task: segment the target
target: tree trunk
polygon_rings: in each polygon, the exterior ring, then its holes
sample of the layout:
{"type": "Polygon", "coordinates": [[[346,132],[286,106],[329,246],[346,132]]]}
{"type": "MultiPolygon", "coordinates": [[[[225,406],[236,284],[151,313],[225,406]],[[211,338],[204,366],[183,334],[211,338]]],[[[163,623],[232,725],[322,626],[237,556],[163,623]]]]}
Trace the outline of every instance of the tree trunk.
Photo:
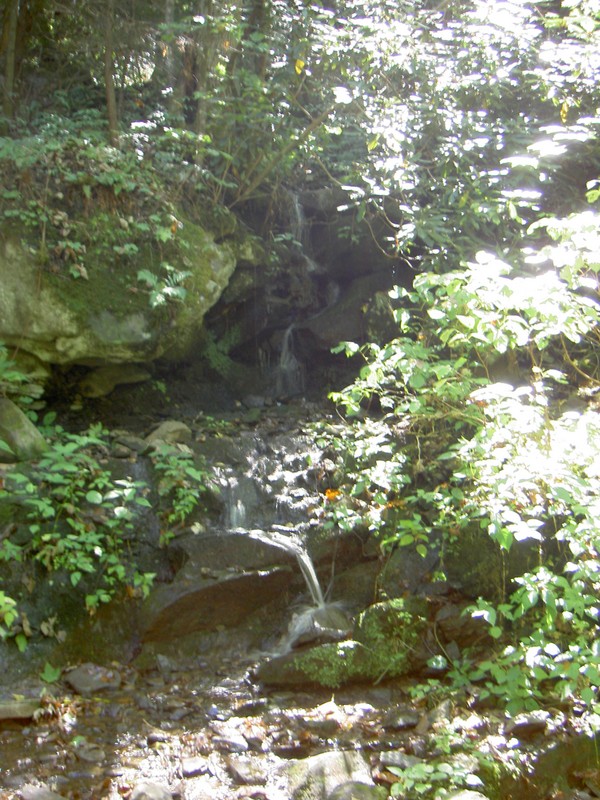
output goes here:
{"type": "Polygon", "coordinates": [[[4,75],[3,102],[3,111],[5,116],[10,119],[14,116],[15,106],[15,92],[17,24],[18,20],[19,0],[9,0],[5,15],[6,33],[6,40],[4,75]]]}
{"type": "Polygon", "coordinates": [[[109,141],[112,146],[117,147],[119,143],[118,119],[116,98],[114,82],[113,43],[113,34],[115,10],[115,4],[114,0],[108,0],[107,7],[107,14],[105,34],[104,71],[109,137],[109,141]]]}

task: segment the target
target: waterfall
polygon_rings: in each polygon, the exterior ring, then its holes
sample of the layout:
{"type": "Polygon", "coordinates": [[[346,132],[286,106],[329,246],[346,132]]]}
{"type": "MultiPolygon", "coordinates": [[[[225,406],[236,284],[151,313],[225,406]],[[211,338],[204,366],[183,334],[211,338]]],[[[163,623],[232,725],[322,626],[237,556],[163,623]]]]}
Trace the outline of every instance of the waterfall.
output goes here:
{"type": "Polygon", "coordinates": [[[294,324],[291,324],[286,330],[283,336],[279,360],[275,372],[275,386],[277,397],[291,397],[303,393],[305,388],[304,373],[304,369],[301,363],[296,357],[294,353],[293,344],[294,324]]]}
{"type": "Polygon", "coordinates": [[[263,542],[274,545],[293,554],[296,558],[299,566],[308,588],[313,602],[315,606],[320,608],[325,606],[325,598],[318,579],[313,563],[298,537],[293,534],[282,534],[272,530],[268,532],[264,532],[259,530],[252,530],[247,533],[251,537],[263,542]]]}
{"type": "Polygon", "coordinates": [[[290,231],[295,242],[303,249],[305,242],[305,237],[306,221],[303,208],[301,204],[297,193],[289,191],[290,203],[290,231]]]}
{"type": "MultiPolygon", "coordinates": [[[[274,446],[273,442],[267,444],[257,435],[241,437],[232,448],[230,464],[216,464],[216,475],[224,502],[223,527],[225,532],[243,534],[250,538],[281,549],[294,556],[307,588],[311,600],[295,607],[285,633],[277,643],[273,655],[282,655],[299,646],[316,641],[338,641],[346,637],[351,627],[348,616],[339,603],[327,601],[327,592],[322,589],[313,563],[303,541],[303,533],[306,529],[307,509],[316,499],[305,485],[307,455],[316,445],[310,438],[291,441],[288,433],[274,446]]],[[[284,350],[286,354],[285,364],[289,369],[290,363],[292,333],[290,328],[284,350]]]]}

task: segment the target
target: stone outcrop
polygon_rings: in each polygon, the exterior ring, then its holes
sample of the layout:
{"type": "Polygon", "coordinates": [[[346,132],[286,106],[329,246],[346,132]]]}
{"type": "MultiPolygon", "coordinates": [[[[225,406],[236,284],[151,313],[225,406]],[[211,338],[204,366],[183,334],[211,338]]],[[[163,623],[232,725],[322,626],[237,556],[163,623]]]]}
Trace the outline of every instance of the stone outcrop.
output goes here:
{"type": "Polygon", "coordinates": [[[11,463],[17,461],[33,460],[41,456],[47,448],[46,441],[33,424],[15,403],[5,398],[0,398],[0,462],[11,463]]]}
{"type": "Polygon", "coordinates": [[[291,569],[285,562],[285,556],[279,548],[255,541],[243,534],[232,533],[194,537],[181,544],[186,553],[187,561],[172,583],[157,587],[147,601],[143,614],[142,637],[143,641],[168,642],[198,631],[208,631],[238,625],[254,611],[279,597],[290,583],[291,569]]]}
{"type": "Polygon", "coordinates": [[[33,355],[46,364],[95,364],[151,361],[160,357],[174,359],[183,358],[196,348],[202,337],[203,320],[206,313],[219,299],[241,258],[257,262],[260,258],[260,248],[249,235],[246,241],[228,240],[217,242],[212,234],[193,222],[185,221],[178,232],[178,260],[172,268],[182,275],[180,286],[184,291],[174,301],[169,291],[169,279],[158,259],[150,253],[141,253],[129,261],[113,264],[102,250],[103,242],[98,237],[89,253],[89,265],[84,276],[76,279],[63,272],[55,272],[40,265],[38,257],[22,242],[18,231],[0,231],[0,341],[33,355]],[[137,277],[141,269],[155,277],[155,291],[164,291],[163,303],[151,303],[151,288],[137,277]]]}

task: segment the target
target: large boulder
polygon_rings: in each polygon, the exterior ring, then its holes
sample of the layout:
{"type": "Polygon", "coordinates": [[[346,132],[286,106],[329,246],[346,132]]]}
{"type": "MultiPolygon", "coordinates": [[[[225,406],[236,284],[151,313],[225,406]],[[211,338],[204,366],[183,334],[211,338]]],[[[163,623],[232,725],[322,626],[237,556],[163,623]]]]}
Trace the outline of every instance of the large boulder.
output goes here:
{"type": "Polygon", "coordinates": [[[18,461],[36,460],[47,450],[48,446],[44,438],[33,424],[15,403],[8,399],[0,398],[0,462],[10,463],[18,461]]]}
{"type": "Polygon", "coordinates": [[[146,603],[143,612],[142,639],[146,642],[168,642],[198,631],[208,631],[238,625],[259,608],[282,596],[290,583],[290,556],[277,547],[252,539],[247,534],[233,533],[193,537],[180,543],[187,560],[172,583],[156,587],[146,603]]]}
{"type": "Polygon", "coordinates": [[[177,233],[177,245],[170,274],[152,252],[140,252],[134,257],[114,263],[117,256],[104,252],[101,233],[96,233],[94,243],[87,252],[85,274],[79,278],[41,267],[39,259],[22,240],[19,231],[0,231],[0,340],[38,357],[42,362],[56,364],[86,364],[144,362],[161,357],[179,359],[193,351],[201,340],[205,313],[217,302],[235,270],[238,259],[260,258],[259,248],[233,239],[217,243],[213,235],[193,222],[184,221],[177,233]],[[151,290],[163,292],[162,303],[151,302],[151,290]],[[177,294],[170,291],[172,279],[186,292],[177,294]],[[149,277],[145,282],[138,279],[141,270],[149,277]]]}

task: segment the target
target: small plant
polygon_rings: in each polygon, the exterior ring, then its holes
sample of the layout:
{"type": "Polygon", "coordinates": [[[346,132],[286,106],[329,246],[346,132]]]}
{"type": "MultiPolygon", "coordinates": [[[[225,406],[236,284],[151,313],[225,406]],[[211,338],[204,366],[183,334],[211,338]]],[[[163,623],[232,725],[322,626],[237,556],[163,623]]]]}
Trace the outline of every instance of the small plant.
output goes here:
{"type": "Polygon", "coordinates": [[[161,532],[161,542],[166,543],[174,536],[174,529],[182,526],[199,504],[201,495],[205,493],[208,475],[203,462],[197,467],[198,462],[189,449],[176,445],[162,444],[151,454],[155,470],[160,474],[158,489],[162,507],[161,516],[163,526],[161,532]]]}
{"type": "Polygon", "coordinates": [[[160,265],[164,273],[162,278],[147,269],[139,270],[137,276],[139,281],[144,282],[148,288],[150,293],[149,298],[150,306],[154,308],[165,305],[169,302],[181,302],[185,299],[187,291],[184,285],[185,280],[192,274],[188,271],[178,270],[164,262],[160,265]]]}
{"type": "Polygon", "coordinates": [[[18,612],[16,606],[16,601],[0,590],[0,637],[3,641],[12,636],[16,635],[13,629],[14,624],[18,618],[18,612]]]}
{"type": "MultiPolygon", "coordinates": [[[[37,463],[27,470],[13,470],[6,475],[4,486],[0,491],[0,500],[18,506],[23,511],[17,523],[25,543],[15,544],[9,536],[3,540],[0,549],[0,562],[34,560],[50,571],[65,570],[73,586],[77,586],[85,579],[86,590],[85,604],[90,613],[94,613],[100,604],[109,602],[121,587],[131,587],[132,592],[147,595],[153,575],[140,573],[125,560],[125,546],[132,531],[137,509],[149,506],[146,486],[128,479],[114,480],[109,471],[103,468],[95,451],[102,452],[105,446],[105,434],[99,425],[84,434],[67,434],[59,428],[54,429],[55,440],[37,463]]],[[[8,608],[9,619],[14,620],[8,608]]]]}
{"type": "Polygon", "coordinates": [[[427,798],[431,800],[442,800],[457,790],[463,788],[482,787],[482,781],[459,759],[449,759],[445,760],[437,759],[436,761],[421,762],[409,765],[405,769],[391,766],[387,769],[400,779],[391,786],[391,796],[427,798]]]}
{"type": "MultiPolygon", "coordinates": [[[[18,387],[22,385],[26,380],[26,376],[19,370],[15,363],[9,356],[6,347],[0,342],[0,396],[18,394],[18,387]]],[[[0,448],[3,444],[0,440],[0,448]]]]}
{"type": "Polygon", "coordinates": [[[230,350],[240,341],[240,327],[234,324],[224,335],[221,339],[218,339],[208,330],[204,350],[204,354],[209,364],[210,368],[226,379],[232,375],[236,368],[236,364],[229,355],[230,350]]]}

